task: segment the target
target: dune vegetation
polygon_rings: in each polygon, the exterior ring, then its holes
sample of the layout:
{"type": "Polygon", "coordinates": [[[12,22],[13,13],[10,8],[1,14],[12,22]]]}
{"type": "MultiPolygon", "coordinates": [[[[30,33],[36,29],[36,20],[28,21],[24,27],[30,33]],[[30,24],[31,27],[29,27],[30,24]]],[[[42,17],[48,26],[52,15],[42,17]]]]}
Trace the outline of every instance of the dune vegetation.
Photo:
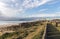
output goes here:
{"type": "Polygon", "coordinates": [[[54,37],[56,36],[60,36],[60,25],[58,20],[58,23],[55,19],[55,21],[50,21],[44,20],[42,21],[31,22],[23,23],[19,23],[19,25],[14,25],[2,28],[0,28],[0,39],[45,39],[45,38],[49,39],[51,36],[51,39],[53,38],[56,39],[54,38],[58,39],[60,38],[60,37],[54,37]]]}
{"type": "Polygon", "coordinates": [[[33,22],[23,23],[18,25],[14,25],[2,28],[1,27],[1,31],[0,32],[1,32],[0,37],[0,39],[37,39],[41,38],[42,39],[44,29],[45,25],[44,23],[46,22],[42,22],[36,21],[37,22],[33,22]],[[12,32],[11,33],[11,31],[12,31],[12,32]],[[1,34],[2,34],[2,35],[1,36],[1,34]]]}

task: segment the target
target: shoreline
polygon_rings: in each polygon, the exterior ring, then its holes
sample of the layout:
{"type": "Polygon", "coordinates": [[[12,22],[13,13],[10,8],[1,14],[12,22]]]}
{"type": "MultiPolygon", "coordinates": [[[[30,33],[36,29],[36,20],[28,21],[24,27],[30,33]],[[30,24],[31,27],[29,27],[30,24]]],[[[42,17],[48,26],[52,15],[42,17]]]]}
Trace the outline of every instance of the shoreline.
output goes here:
{"type": "Polygon", "coordinates": [[[0,24],[0,28],[3,27],[8,27],[14,25],[18,25],[24,23],[36,22],[38,20],[33,20],[35,21],[1,21],[0,24]]]}

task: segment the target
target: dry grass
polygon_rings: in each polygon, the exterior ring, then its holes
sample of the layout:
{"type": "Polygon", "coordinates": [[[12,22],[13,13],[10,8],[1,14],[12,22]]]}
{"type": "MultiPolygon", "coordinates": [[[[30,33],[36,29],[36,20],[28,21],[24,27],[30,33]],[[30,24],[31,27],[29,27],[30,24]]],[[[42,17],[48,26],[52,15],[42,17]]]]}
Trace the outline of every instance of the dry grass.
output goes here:
{"type": "MultiPolygon", "coordinates": [[[[28,23],[30,24],[26,23],[22,26],[21,27],[17,26],[13,26],[7,27],[7,30],[10,31],[11,30],[16,32],[7,33],[9,32],[7,32],[0,36],[0,39],[32,39],[36,37],[34,36],[40,36],[42,35],[38,35],[43,31],[41,30],[45,28],[44,27],[46,24],[46,22],[35,22],[31,23],[28,23]],[[24,25],[25,25],[25,26],[24,27],[24,25]],[[27,26],[29,27],[26,27],[27,26]]],[[[5,28],[4,27],[4,29],[5,29],[5,28]]]]}
{"type": "Polygon", "coordinates": [[[42,30],[44,26],[41,25],[37,27],[36,31],[31,33],[25,38],[23,39],[32,39],[37,35],[42,32],[42,30]]]}

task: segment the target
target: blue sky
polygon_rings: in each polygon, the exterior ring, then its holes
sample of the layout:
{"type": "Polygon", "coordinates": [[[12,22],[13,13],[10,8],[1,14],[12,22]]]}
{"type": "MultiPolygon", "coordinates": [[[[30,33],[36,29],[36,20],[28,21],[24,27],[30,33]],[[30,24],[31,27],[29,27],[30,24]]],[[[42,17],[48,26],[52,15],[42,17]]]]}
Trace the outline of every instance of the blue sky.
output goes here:
{"type": "Polygon", "coordinates": [[[60,17],[60,0],[0,0],[0,16],[3,17],[60,17]]]}

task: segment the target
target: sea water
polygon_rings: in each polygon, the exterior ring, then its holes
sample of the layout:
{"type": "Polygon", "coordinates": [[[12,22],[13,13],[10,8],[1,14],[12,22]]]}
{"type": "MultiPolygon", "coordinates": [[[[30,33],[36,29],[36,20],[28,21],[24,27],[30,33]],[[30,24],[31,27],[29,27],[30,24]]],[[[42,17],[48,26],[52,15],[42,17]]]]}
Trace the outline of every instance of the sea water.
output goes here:
{"type": "Polygon", "coordinates": [[[21,23],[32,22],[34,21],[0,21],[0,25],[7,24],[11,24],[14,23],[12,24],[21,23]]]}
{"type": "Polygon", "coordinates": [[[0,27],[5,27],[13,25],[18,25],[19,23],[23,23],[27,21],[0,21],[0,27]]]}

